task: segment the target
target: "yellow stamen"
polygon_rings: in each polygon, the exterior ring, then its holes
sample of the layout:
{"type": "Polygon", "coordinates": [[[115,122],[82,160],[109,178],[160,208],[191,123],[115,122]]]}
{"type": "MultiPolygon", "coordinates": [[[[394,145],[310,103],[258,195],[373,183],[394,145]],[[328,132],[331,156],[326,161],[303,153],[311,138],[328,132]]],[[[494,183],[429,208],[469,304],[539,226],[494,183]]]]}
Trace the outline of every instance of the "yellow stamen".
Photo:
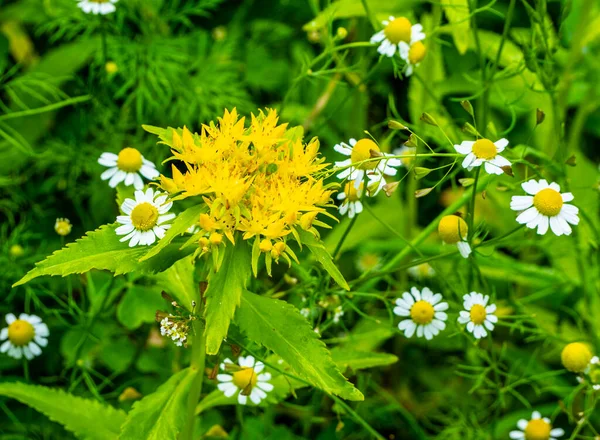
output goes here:
{"type": "Polygon", "coordinates": [[[555,216],[559,214],[562,208],[564,202],[560,193],[550,188],[547,188],[540,191],[535,195],[533,200],[533,204],[538,211],[542,214],[546,216],[551,217],[555,216]]]}
{"type": "Polygon", "coordinates": [[[443,241],[448,244],[455,244],[467,237],[468,229],[467,223],[461,218],[455,215],[449,215],[441,218],[438,228],[438,232],[443,241]]]}
{"type": "Polygon", "coordinates": [[[525,436],[526,440],[548,440],[550,437],[551,425],[542,419],[535,419],[529,421],[525,429],[525,436]]]}
{"type": "Polygon", "coordinates": [[[244,390],[248,388],[252,389],[256,385],[258,380],[255,372],[253,368],[244,368],[240,370],[233,373],[233,377],[232,382],[240,389],[244,390]]]}
{"type": "Polygon", "coordinates": [[[480,305],[481,304],[476,304],[471,307],[470,314],[470,318],[473,323],[477,325],[481,325],[485,321],[487,314],[484,306],[480,305]]]}
{"type": "Polygon", "coordinates": [[[142,155],[138,150],[134,148],[129,147],[123,149],[118,155],[117,166],[120,170],[128,172],[137,172],[142,166],[142,155]]]}
{"type": "Polygon", "coordinates": [[[393,44],[397,44],[402,41],[409,43],[411,38],[411,30],[412,26],[410,21],[406,17],[401,17],[395,19],[388,24],[384,30],[384,34],[387,39],[393,44]]]}
{"type": "Polygon", "coordinates": [[[587,368],[592,357],[592,353],[586,344],[578,342],[568,344],[564,347],[561,353],[561,360],[564,367],[569,371],[577,373],[583,372],[587,368]]]}
{"type": "Polygon", "coordinates": [[[131,215],[131,220],[134,227],[138,230],[142,231],[146,231],[152,229],[157,223],[158,218],[159,214],[157,209],[151,203],[145,202],[138,205],[132,210],[131,215]]]}
{"type": "Polygon", "coordinates": [[[413,305],[410,310],[410,315],[412,319],[415,323],[424,325],[430,323],[433,319],[435,311],[433,307],[428,301],[420,300],[413,305]]]}
{"type": "Polygon", "coordinates": [[[362,190],[363,186],[363,185],[362,181],[361,183],[358,191],[355,187],[354,182],[349,182],[345,184],[344,189],[344,193],[346,194],[347,198],[348,201],[353,202],[357,201],[360,199],[359,190],[362,190]]]}
{"type": "Polygon", "coordinates": [[[424,44],[420,41],[419,41],[410,46],[408,57],[410,64],[417,64],[421,62],[424,58],[426,54],[426,48],[424,44]]]}
{"type": "Polygon", "coordinates": [[[490,160],[494,158],[497,154],[497,148],[494,143],[487,139],[478,139],[474,144],[472,150],[473,154],[479,159],[490,160]]]}
{"type": "Polygon", "coordinates": [[[24,346],[28,344],[32,341],[35,334],[34,326],[27,321],[18,319],[8,326],[8,337],[12,344],[16,346],[24,346]]]}
{"type": "MultiPolygon", "coordinates": [[[[371,151],[372,150],[377,153],[380,153],[380,149],[377,144],[373,141],[369,139],[360,139],[354,146],[352,150],[351,156],[351,160],[353,164],[355,164],[372,158],[371,151]]],[[[374,160],[369,162],[363,163],[357,166],[357,168],[365,170],[370,170],[376,168],[378,161],[374,160]]]]}

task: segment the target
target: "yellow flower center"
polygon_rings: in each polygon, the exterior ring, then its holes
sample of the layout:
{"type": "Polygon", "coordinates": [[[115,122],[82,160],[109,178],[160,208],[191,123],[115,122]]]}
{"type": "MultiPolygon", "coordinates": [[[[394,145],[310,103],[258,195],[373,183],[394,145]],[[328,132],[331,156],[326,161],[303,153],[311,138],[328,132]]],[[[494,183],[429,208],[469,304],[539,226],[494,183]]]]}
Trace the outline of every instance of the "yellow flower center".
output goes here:
{"type": "Polygon", "coordinates": [[[546,216],[552,217],[558,215],[561,210],[563,205],[563,201],[562,197],[560,193],[550,188],[547,188],[540,191],[535,195],[533,200],[533,204],[538,211],[542,214],[546,216]]]}
{"type": "Polygon", "coordinates": [[[142,231],[146,231],[152,229],[157,223],[158,218],[159,214],[157,209],[151,204],[147,202],[145,202],[138,205],[132,210],[131,215],[131,220],[134,227],[138,230],[142,231]]]}
{"type": "Polygon", "coordinates": [[[117,166],[120,170],[128,172],[137,172],[141,168],[142,164],[142,155],[137,149],[128,147],[123,149],[118,155],[117,166]]]}
{"type": "Polygon", "coordinates": [[[397,44],[402,41],[409,43],[411,38],[411,23],[408,19],[404,17],[400,17],[395,19],[388,24],[384,30],[384,34],[387,39],[393,44],[397,44]]]}
{"type": "Polygon", "coordinates": [[[363,254],[360,258],[360,264],[364,269],[369,270],[374,268],[379,264],[380,260],[378,255],[376,254],[366,253],[368,254],[363,254]]]}
{"type": "Polygon", "coordinates": [[[479,159],[489,160],[494,158],[497,154],[497,148],[494,143],[487,139],[478,139],[474,144],[472,150],[473,154],[479,159]]]}
{"type": "Polygon", "coordinates": [[[467,223],[461,218],[455,215],[449,215],[441,218],[438,228],[438,232],[443,241],[448,244],[453,244],[457,243],[463,239],[466,239],[468,231],[467,223]]]}
{"type": "Polygon", "coordinates": [[[252,390],[257,383],[258,379],[253,368],[244,368],[240,370],[233,373],[233,377],[232,381],[239,389],[244,390],[248,389],[248,391],[252,390]]]}
{"type": "Polygon", "coordinates": [[[526,440],[548,440],[550,437],[551,425],[543,420],[541,419],[535,419],[529,421],[525,429],[525,436],[526,440]]]}
{"type": "Polygon", "coordinates": [[[346,194],[348,201],[353,202],[358,201],[360,198],[359,194],[359,190],[362,190],[363,186],[363,185],[362,181],[361,183],[358,190],[354,187],[354,182],[348,182],[344,187],[344,193],[346,194]]]}
{"type": "Polygon", "coordinates": [[[66,236],[67,235],[71,232],[72,226],[69,220],[64,218],[60,218],[56,220],[55,225],[55,229],[56,233],[62,236],[66,236]]]}
{"type": "Polygon", "coordinates": [[[18,346],[24,346],[31,342],[35,334],[34,327],[27,321],[18,319],[8,326],[8,337],[12,344],[18,346]]]}
{"type": "Polygon", "coordinates": [[[579,342],[569,344],[564,347],[561,353],[561,360],[564,367],[568,370],[576,373],[583,372],[587,367],[592,357],[592,353],[587,345],[579,342]]]}
{"type": "Polygon", "coordinates": [[[485,308],[485,307],[479,304],[476,304],[471,307],[470,314],[470,318],[473,323],[479,325],[483,324],[487,315],[485,308]]]}
{"type": "Polygon", "coordinates": [[[424,58],[426,54],[426,48],[424,44],[420,41],[418,41],[411,46],[409,50],[408,59],[411,64],[417,64],[421,62],[424,58]]]}
{"type": "Polygon", "coordinates": [[[412,319],[415,323],[424,325],[430,323],[433,319],[435,311],[433,307],[428,301],[420,300],[413,305],[410,310],[410,315],[412,319]]]}
{"type": "MultiPolygon", "coordinates": [[[[377,144],[373,141],[369,139],[360,139],[354,146],[352,150],[351,156],[351,160],[353,164],[361,162],[372,158],[371,153],[371,149],[377,153],[381,152],[377,144]]],[[[357,168],[365,170],[369,170],[374,169],[377,165],[377,161],[371,161],[358,165],[357,168]]]]}

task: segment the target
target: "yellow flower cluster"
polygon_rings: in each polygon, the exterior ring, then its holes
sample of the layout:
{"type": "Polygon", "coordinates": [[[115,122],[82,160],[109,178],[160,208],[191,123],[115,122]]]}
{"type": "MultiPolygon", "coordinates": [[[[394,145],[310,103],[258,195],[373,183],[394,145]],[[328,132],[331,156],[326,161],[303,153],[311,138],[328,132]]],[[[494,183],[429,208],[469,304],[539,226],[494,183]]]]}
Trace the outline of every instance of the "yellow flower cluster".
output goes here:
{"type": "Polygon", "coordinates": [[[324,185],[321,175],[327,166],[319,155],[319,142],[316,137],[303,145],[301,128],[288,129],[286,124],[278,124],[278,112],[269,109],[251,117],[250,127],[246,127],[244,117],[240,118],[235,109],[230,112],[226,110],[223,117],[218,119],[218,124],[203,125],[200,134],[190,132],[187,128],[173,132],[172,147],[173,158],[186,164],[184,173],[173,164],[172,169],[173,179],[161,175],[161,187],[173,195],[172,200],[201,196],[208,210],[200,216],[198,223],[200,229],[198,242],[201,254],[224,244],[223,235],[234,245],[238,234],[245,240],[255,239],[254,247],[276,261],[281,255],[290,263],[288,256],[297,259],[285,242],[290,234],[300,241],[297,228],[317,233],[313,226],[328,227],[316,218],[318,214],[327,214],[325,208],[331,205],[332,185],[324,185]]]}

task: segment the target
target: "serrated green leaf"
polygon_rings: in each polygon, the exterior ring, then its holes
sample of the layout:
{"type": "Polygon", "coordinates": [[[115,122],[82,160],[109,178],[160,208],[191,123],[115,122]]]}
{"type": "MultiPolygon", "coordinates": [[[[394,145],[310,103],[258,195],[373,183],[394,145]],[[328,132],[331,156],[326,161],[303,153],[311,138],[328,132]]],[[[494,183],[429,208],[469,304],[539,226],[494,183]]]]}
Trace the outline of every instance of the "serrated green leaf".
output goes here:
{"type": "Polygon", "coordinates": [[[206,353],[211,354],[217,354],[223,340],[227,335],[228,329],[236,309],[239,305],[244,290],[251,275],[251,265],[250,250],[248,244],[240,240],[235,246],[229,245],[221,250],[224,254],[223,261],[218,272],[212,272],[208,278],[208,286],[205,293],[206,301],[205,313],[206,323],[206,353]]]}
{"type": "Polygon", "coordinates": [[[116,224],[111,225],[105,225],[94,231],[89,232],[83,237],[72,243],[67,244],[65,248],[57,251],[39,263],[12,287],[21,285],[37,277],[45,275],[57,275],[64,276],[75,273],[83,273],[93,269],[107,270],[112,271],[116,275],[137,271],[144,273],[157,273],[167,269],[180,259],[190,254],[194,250],[190,249],[178,250],[184,239],[176,240],[163,250],[162,255],[138,263],[139,258],[148,251],[144,246],[129,247],[127,243],[119,241],[120,237],[115,234],[116,224]]]}
{"type": "Polygon", "coordinates": [[[334,394],[349,400],[364,400],[362,393],[346,380],[333,361],[330,353],[308,322],[295,307],[283,301],[257,295],[244,290],[241,305],[236,315],[236,324],[251,340],[271,350],[287,362],[296,374],[316,387],[328,393],[334,394]]]}
{"type": "Polygon", "coordinates": [[[462,55],[464,55],[468,49],[471,36],[470,31],[470,13],[468,0],[442,0],[442,6],[445,14],[450,24],[454,41],[458,51],[462,55]]]}
{"type": "Polygon", "coordinates": [[[141,262],[145,261],[157,255],[166,247],[178,236],[186,232],[188,228],[198,222],[199,217],[202,211],[207,208],[202,204],[198,204],[189,208],[177,216],[170,228],[168,229],[163,238],[142,257],[138,260],[141,262]]]}
{"type": "Polygon", "coordinates": [[[332,257],[326,249],[323,243],[319,240],[311,233],[303,230],[298,231],[302,244],[307,246],[311,252],[329,274],[336,282],[340,286],[346,290],[350,290],[349,286],[341,273],[333,261],[332,257]]]}
{"type": "Polygon", "coordinates": [[[331,353],[333,360],[339,368],[343,371],[348,368],[355,370],[364,369],[382,366],[390,365],[398,361],[397,356],[387,353],[367,352],[344,349],[337,347],[331,350],[331,353]]]}
{"type": "Polygon", "coordinates": [[[161,288],[177,301],[179,305],[191,311],[191,302],[197,298],[198,287],[195,281],[194,276],[195,267],[191,255],[178,261],[171,267],[165,271],[156,275],[157,285],[161,288]]]}
{"type": "Polygon", "coordinates": [[[127,291],[121,300],[117,308],[117,317],[122,324],[127,328],[131,330],[137,329],[144,323],[152,323],[155,319],[156,310],[163,308],[166,303],[162,298],[160,294],[160,290],[155,287],[133,285],[127,291]]]}
{"type": "Polygon", "coordinates": [[[21,383],[0,383],[0,395],[15,399],[27,405],[45,415],[50,419],[62,425],[68,430],[74,433],[78,438],[94,440],[116,440],[120,429],[126,418],[126,414],[122,411],[94,400],[84,399],[67,393],[59,389],[53,389],[46,387],[21,383]]]}
{"type": "Polygon", "coordinates": [[[186,422],[187,416],[187,405],[189,390],[196,373],[188,368],[175,374],[154,392],[134,404],[122,427],[120,440],[136,440],[140,439],[152,440],[177,439],[186,422]]]}

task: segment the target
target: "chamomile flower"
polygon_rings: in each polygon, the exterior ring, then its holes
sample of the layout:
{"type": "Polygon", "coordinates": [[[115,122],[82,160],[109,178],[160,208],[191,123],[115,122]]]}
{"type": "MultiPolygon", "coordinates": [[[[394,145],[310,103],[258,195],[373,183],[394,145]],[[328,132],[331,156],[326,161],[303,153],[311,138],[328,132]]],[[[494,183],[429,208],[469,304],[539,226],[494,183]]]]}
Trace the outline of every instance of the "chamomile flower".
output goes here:
{"type": "Polygon", "coordinates": [[[512,439],[537,440],[557,440],[557,438],[564,435],[564,430],[560,428],[553,428],[550,419],[541,417],[541,414],[537,411],[533,411],[530,421],[523,419],[519,420],[517,423],[518,430],[514,430],[509,433],[509,437],[512,439]]]}
{"type": "Polygon", "coordinates": [[[415,42],[410,45],[403,41],[400,41],[399,46],[399,52],[400,56],[406,63],[406,69],[404,75],[407,77],[411,76],[413,72],[415,67],[417,67],[424,58],[426,54],[426,48],[424,44],[420,41],[415,42]]]}
{"type": "Polygon", "coordinates": [[[350,158],[343,161],[339,161],[335,163],[336,167],[348,167],[336,175],[341,180],[347,179],[354,182],[354,186],[357,190],[363,182],[366,174],[369,181],[368,186],[372,187],[374,183],[378,183],[378,187],[375,191],[371,191],[374,196],[385,183],[384,175],[391,176],[395,176],[397,172],[395,168],[401,165],[401,161],[394,158],[387,159],[385,158],[392,155],[382,153],[378,145],[372,139],[362,139],[358,141],[355,139],[350,139],[348,144],[343,142],[334,146],[334,150],[350,158]],[[382,159],[363,162],[374,157],[379,157],[382,159]]]}
{"type": "Polygon", "coordinates": [[[397,18],[390,16],[388,20],[384,20],[382,23],[385,27],[380,31],[373,35],[369,42],[374,43],[380,43],[377,51],[381,54],[390,57],[394,56],[401,42],[408,44],[413,44],[424,39],[425,35],[421,24],[412,25],[410,21],[404,17],[397,18]]]}
{"type": "Polygon", "coordinates": [[[55,222],[54,228],[56,233],[59,235],[63,236],[67,236],[71,232],[72,228],[72,224],[71,224],[69,219],[65,218],[57,218],[55,222]]]}
{"type": "Polygon", "coordinates": [[[239,404],[246,405],[248,396],[253,403],[258,405],[267,395],[266,393],[272,391],[274,387],[269,381],[271,380],[271,374],[267,372],[263,373],[264,365],[262,362],[256,362],[253,356],[242,357],[241,355],[238,360],[239,366],[235,365],[229,358],[219,365],[221,369],[228,374],[218,374],[216,379],[220,382],[217,388],[222,391],[226,397],[231,397],[237,393],[239,404]]]}
{"type": "Polygon", "coordinates": [[[9,356],[19,360],[23,356],[29,360],[37,356],[41,355],[42,351],[40,347],[45,347],[48,342],[49,331],[47,325],[42,322],[41,318],[35,315],[30,315],[23,313],[17,318],[14,314],[8,313],[5,318],[8,327],[2,329],[0,333],[0,341],[4,341],[0,346],[0,353],[5,353],[9,356]]]}
{"type": "Polygon", "coordinates": [[[561,361],[564,367],[568,370],[575,373],[580,373],[585,371],[588,369],[593,357],[591,350],[585,343],[577,342],[566,344],[561,353],[561,361]]]}
{"type": "Polygon", "coordinates": [[[121,209],[125,215],[117,216],[117,222],[121,224],[116,230],[116,234],[125,236],[119,240],[123,242],[129,240],[129,246],[133,247],[137,245],[150,245],[154,243],[156,238],[160,239],[164,236],[166,231],[171,225],[166,223],[174,218],[175,214],[168,212],[172,206],[172,202],[167,201],[167,194],[148,188],[145,193],[141,191],[135,191],[134,195],[135,199],[126,199],[121,206],[121,209]]]}
{"type": "Polygon", "coordinates": [[[338,322],[339,324],[340,319],[344,314],[344,312],[342,306],[338,306],[334,309],[333,318],[333,322],[337,324],[338,322]]]}
{"type": "Polygon", "coordinates": [[[470,171],[475,167],[483,165],[485,170],[488,174],[493,174],[500,175],[504,173],[502,167],[511,166],[510,161],[499,155],[505,149],[508,144],[508,140],[503,138],[495,142],[483,138],[475,141],[464,141],[459,145],[454,145],[455,150],[459,153],[466,155],[462,163],[462,167],[470,171]]]}
{"type": "Polygon", "coordinates": [[[119,0],[82,0],[78,2],[78,7],[83,10],[86,14],[102,15],[106,15],[112,13],[116,10],[115,4],[119,0]]]}
{"type": "Polygon", "coordinates": [[[432,278],[435,274],[435,271],[432,266],[427,263],[424,263],[408,268],[407,271],[410,276],[415,279],[420,280],[428,278],[432,278]]]}
{"type": "Polygon", "coordinates": [[[342,216],[347,214],[349,218],[353,219],[352,218],[363,211],[363,205],[360,200],[362,196],[363,188],[364,184],[361,184],[357,190],[350,181],[344,185],[344,190],[337,195],[337,199],[342,201],[339,207],[339,211],[342,216]]]}
{"type": "Polygon", "coordinates": [[[142,176],[151,181],[160,175],[160,174],[153,163],[145,159],[137,149],[128,147],[120,151],[118,155],[113,153],[106,152],[101,154],[98,163],[109,168],[101,174],[101,180],[109,180],[109,186],[113,188],[123,181],[126,186],[134,185],[134,189],[141,190],[144,186],[142,176]]]}
{"type": "Polygon", "coordinates": [[[410,147],[403,145],[402,147],[394,149],[392,153],[396,156],[402,156],[400,159],[402,165],[406,168],[410,167],[415,157],[416,151],[416,147],[410,147]]]}
{"type": "Polygon", "coordinates": [[[522,211],[516,219],[518,223],[525,224],[528,228],[533,229],[537,228],[538,235],[544,235],[550,228],[555,235],[570,235],[572,230],[569,224],[576,225],[579,223],[578,208],[567,203],[574,199],[572,193],[560,193],[560,186],[556,183],[549,183],[544,179],[537,181],[533,179],[521,184],[524,191],[530,195],[524,196],[513,196],[510,205],[511,209],[517,211],[522,211]]]}
{"type": "Polygon", "coordinates": [[[398,325],[398,327],[408,339],[416,333],[417,337],[424,337],[429,341],[440,332],[445,329],[447,317],[445,312],[448,308],[448,302],[441,302],[443,296],[439,293],[434,294],[429,288],[425,287],[420,291],[415,287],[412,287],[410,292],[404,292],[402,298],[395,299],[396,306],[393,311],[396,315],[410,318],[401,321],[398,325]]]}
{"type": "Polygon", "coordinates": [[[463,324],[467,324],[467,331],[473,333],[474,337],[478,339],[485,337],[487,334],[486,328],[491,332],[494,328],[494,324],[498,322],[498,318],[494,314],[497,305],[493,304],[488,305],[489,295],[483,295],[480,293],[472,292],[463,296],[463,306],[465,310],[461,311],[457,322],[463,324]]]}
{"type": "Polygon", "coordinates": [[[471,253],[471,249],[467,241],[468,227],[466,222],[460,217],[456,215],[443,216],[438,226],[438,232],[443,242],[447,244],[456,244],[460,253],[463,258],[468,258],[471,253]]]}
{"type": "Polygon", "coordinates": [[[356,267],[362,272],[368,272],[380,269],[382,265],[382,260],[380,256],[376,253],[372,252],[362,252],[359,256],[356,262],[356,267]]]}

